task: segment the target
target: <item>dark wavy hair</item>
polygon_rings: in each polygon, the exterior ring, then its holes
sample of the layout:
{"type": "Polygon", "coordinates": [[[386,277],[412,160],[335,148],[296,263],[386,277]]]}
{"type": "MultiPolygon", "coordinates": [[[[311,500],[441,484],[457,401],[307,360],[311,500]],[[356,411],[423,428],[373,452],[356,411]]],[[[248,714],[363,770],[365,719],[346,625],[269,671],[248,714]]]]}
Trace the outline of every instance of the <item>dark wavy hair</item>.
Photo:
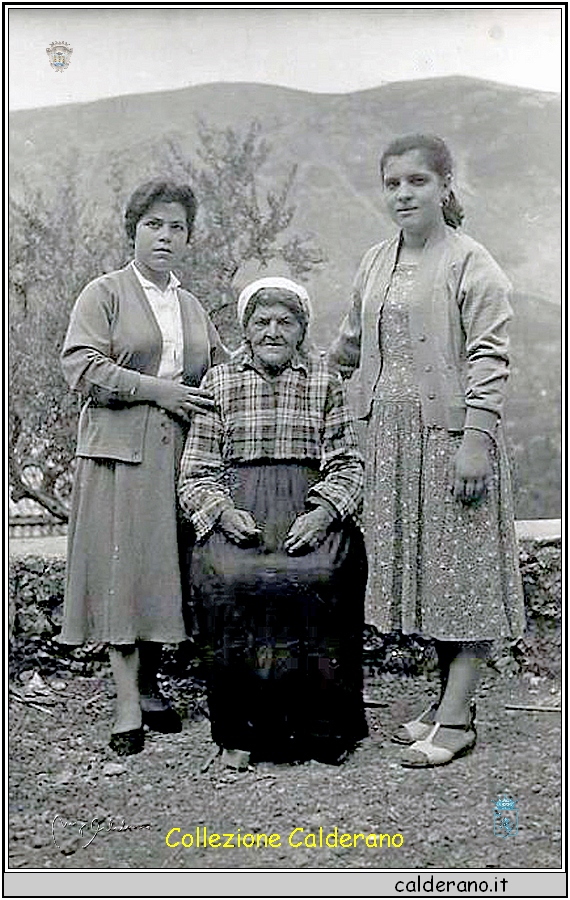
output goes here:
{"type": "MultiPolygon", "coordinates": [[[[452,177],[454,165],[452,156],[444,140],[434,135],[415,133],[396,138],[385,149],[380,160],[380,171],[383,179],[386,160],[393,156],[400,156],[408,151],[415,150],[421,151],[430,170],[444,179],[452,177]]],[[[464,218],[464,210],[451,189],[449,195],[442,205],[442,211],[445,222],[451,227],[456,228],[460,226],[464,218]]]]}
{"type": "Polygon", "coordinates": [[[179,184],[172,181],[156,179],[145,183],[136,188],[128,201],[125,211],[124,220],[125,228],[129,241],[134,245],[137,224],[142,217],[156,201],[180,203],[185,209],[189,241],[195,217],[197,205],[193,191],[189,185],[179,184]]]}

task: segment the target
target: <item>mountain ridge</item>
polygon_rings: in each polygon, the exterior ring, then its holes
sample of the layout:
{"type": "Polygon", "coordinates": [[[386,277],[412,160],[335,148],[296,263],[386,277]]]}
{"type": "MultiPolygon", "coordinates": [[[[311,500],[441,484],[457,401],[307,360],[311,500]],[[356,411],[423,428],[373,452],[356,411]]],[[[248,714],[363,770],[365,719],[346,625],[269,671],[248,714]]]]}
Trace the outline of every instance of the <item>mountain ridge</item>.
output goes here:
{"type": "Polygon", "coordinates": [[[133,98],[149,98],[159,94],[164,98],[190,90],[195,91],[202,89],[235,87],[244,88],[253,87],[257,89],[263,88],[296,94],[327,97],[363,96],[392,85],[429,84],[440,82],[468,83],[483,84],[519,93],[534,94],[555,100],[561,97],[560,93],[525,87],[492,80],[460,75],[447,75],[431,78],[390,81],[381,82],[375,86],[354,91],[335,92],[313,91],[273,83],[242,81],[217,81],[186,85],[182,87],[164,90],[119,94],[86,101],[48,105],[9,110],[9,116],[30,113],[37,113],[43,110],[78,107],[111,101],[133,98]]]}
{"type": "Polygon", "coordinates": [[[486,246],[509,275],[516,289],[560,301],[560,212],[561,132],[560,97],[551,93],[461,76],[393,82],[355,92],[324,94],[252,82],[214,82],[167,91],[125,95],[81,103],[10,112],[10,175],[16,192],[24,179],[48,194],[67,158],[75,158],[83,193],[95,198],[102,207],[111,200],[106,177],[112,157],[128,159],[129,191],[144,178],[158,174],[157,148],[167,136],[176,137],[188,156],[196,152],[199,120],[216,127],[245,128],[253,118],[260,122],[262,134],[272,149],[259,181],[261,189],[269,189],[295,165],[299,166],[292,199],[297,208],[292,230],[313,234],[327,257],[326,264],[307,279],[316,299],[315,310],[331,306],[338,320],[356,268],[367,247],[394,232],[383,210],[377,162],[382,147],[397,134],[413,131],[439,132],[447,139],[456,159],[458,193],[466,212],[465,230],[486,246]]]}

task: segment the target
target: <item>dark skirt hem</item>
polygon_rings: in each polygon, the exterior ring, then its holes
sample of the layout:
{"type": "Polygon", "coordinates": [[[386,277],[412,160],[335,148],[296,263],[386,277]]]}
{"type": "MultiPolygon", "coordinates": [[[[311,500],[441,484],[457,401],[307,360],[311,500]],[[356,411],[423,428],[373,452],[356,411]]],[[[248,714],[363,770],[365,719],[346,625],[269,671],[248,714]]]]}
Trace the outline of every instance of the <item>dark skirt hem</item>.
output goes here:
{"type": "Polygon", "coordinates": [[[362,668],[361,664],[364,590],[366,581],[366,561],[362,536],[351,521],[339,524],[316,550],[294,557],[283,551],[283,541],[295,517],[304,510],[307,490],[316,473],[300,464],[274,464],[249,466],[231,471],[232,494],[236,507],[250,511],[263,531],[261,547],[241,549],[216,531],[203,545],[193,548],[192,587],[204,646],[212,736],[214,742],[225,748],[248,750],[257,758],[312,758],[315,743],[349,749],[367,734],[362,695],[362,668]]]}

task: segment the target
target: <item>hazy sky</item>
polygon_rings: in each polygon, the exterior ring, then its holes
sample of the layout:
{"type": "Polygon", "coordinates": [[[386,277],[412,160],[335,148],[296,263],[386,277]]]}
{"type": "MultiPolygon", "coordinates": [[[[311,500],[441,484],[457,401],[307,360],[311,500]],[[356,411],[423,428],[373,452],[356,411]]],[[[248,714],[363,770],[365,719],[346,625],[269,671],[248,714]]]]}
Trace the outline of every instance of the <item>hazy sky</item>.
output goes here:
{"type": "Polygon", "coordinates": [[[548,91],[561,91],[561,8],[495,7],[465,8],[451,5],[428,8],[411,4],[338,8],[314,5],[296,9],[277,7],[162,6],[158,7],[107,5],[8,7],[8,54],[9,102],[12,109],[92,100],[107,96],[173,89],[206,82],[231,81],[263,82],[318,92],[343,92],[375,87],[385,82],[459,74],[548,91]],[[62,73],[52,70],[45,49],[54,40],[66,41],[73,49],[70,67],[62,73]]]}

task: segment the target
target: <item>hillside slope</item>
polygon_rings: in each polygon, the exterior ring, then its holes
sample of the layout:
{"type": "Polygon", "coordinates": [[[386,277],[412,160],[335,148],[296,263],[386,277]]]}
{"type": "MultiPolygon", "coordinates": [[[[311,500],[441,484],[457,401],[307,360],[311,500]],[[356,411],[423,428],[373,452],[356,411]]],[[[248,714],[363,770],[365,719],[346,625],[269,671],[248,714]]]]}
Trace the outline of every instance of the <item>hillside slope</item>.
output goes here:
{"type": "Polygon", "coordinates": [[[518,517],[559,516],[560,491],[561,195],[561,103],[558,95],[458,77],[388,84],[353,94],[316,94],[259,84],[208,84],[170,92],[113,98],[91,103],[17,112],[10,115],[10,184],[16,195],[24,182],[43,191],[48,201],[63,171],[72,164],[79,175],[79,192],[105,210],[110,206],[110,166],[116,159],[127,174],[126,192],[143,179],[160,173],[159,153],[167,137],[174,136],[189,155],[196,153],[198,120],[220,127],[245,128],[255,118],[272,149],[263,172],[263,187],[272,188],[295,163],[298,167],[293,199],[297,207],[292,230],[312,234],[326,255],[326,263],[306,280],[316,308],[312,337],[323,346],[331,341],[348,307],[352,280],[362,254],[372,244],[393,233],[393,227],[383,212],[377,162],[381,149],[394,135],[412,131],[437,132],[448,140],[456,159],[458,192],[466,213],[465,230],[490,250],[514,284],[513,360],[507,431],[514,450],[518,517]]]}
{"type": "Polygon", "coordinates": [[[466,229],[491,250],[513,281],[515,289],[560,301],[560,98],[556,95],[466,78],[452,77],[392,84],[352,94],[316,94],[259,84],[207,84],[169,92],[119,97],[89,103],[22,111],[10,114],[10,175],[16,190],[21,177],[48,190],[67,159],[73,157],[81,174],[81,188],[104,204],[110,192],[106,180],[110,161],[115,154],[128,161],[130,188],[157,168],[157,147],[167,135],[176,135],[190,155],[195,151],[198,119],[217,126],[241,127],[256,118],[273,149],[265,170],[268,187],[295,162],[300,166],[294,195],[298,206],[295,230],[314,232],[327,256],[327,265],[311,280],[318,314],[325,307],[327,316],[342,305],[360,257],[366,248],[392,231],[383,213],[377,168],[380,149],[396,134],[421,130],[439,133],[448,140],[457,160],[457,184],[466,212],[466,229]]]}

